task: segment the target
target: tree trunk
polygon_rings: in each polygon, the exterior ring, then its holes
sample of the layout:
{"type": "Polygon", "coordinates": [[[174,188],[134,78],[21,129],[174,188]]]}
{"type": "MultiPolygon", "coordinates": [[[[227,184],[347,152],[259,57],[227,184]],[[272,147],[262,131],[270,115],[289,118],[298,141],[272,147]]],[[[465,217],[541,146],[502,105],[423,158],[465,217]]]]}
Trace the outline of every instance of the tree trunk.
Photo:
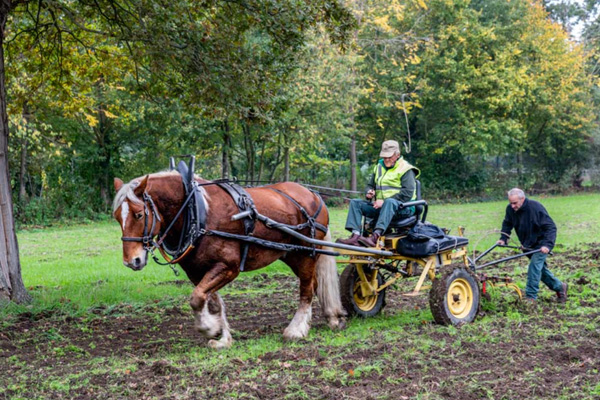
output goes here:
{"type": "Polygon", "coordinates": [[[262,143],[261,151],[259,161],[258,174],[256,179],[256,183],[259,185],[262,177],[264,164],[264,156],[266,144],[266,139],[263,138],[262,143]]]}
{"type": "Polygon", "coordinates": [[[356,133],[353,133],[351,138],[350,155],[351,178],[351,185],[350,190],[357,191],[357,167],[356,144],[356,133]]]}
{"type": "Polygon", "coordinates": [[[20,165],[19,182],[19,186],[18,203],[22,206],[26,200],[26,185],[27,163],[27,159],[28,141],[26,137],[22,140],[21,150],[20,165]]]}
{"type": "Polygon", "coordinates": [[[96,140],[100,156],[98,168],[100,174],[97,178],[97,182],[100,189],[100,197],[102,200],[104,210],[110,209],[112,198],[111,194],[113,177],[112,178],[110,163],[111,165],[112,149],[111,136],[112,122],[106,115],[107,104],[105,102],[105,91],[104,87],[105,81],[102,76],[95,86],[96,96],[98,104],[96,109],[98,120],[98,125],[94,128],[96,140]]]}
{"type": "Polygon", "coordinates": [[[283,134],[281,131],[278,136],[277,151],[274,161],[271,168],[269,177],[268,180],[271,184],[274,180],[275,173],[277,168],[281,162],[282,160],[281,152],[282,148],[282,143],[281,145],[283,134]]]}
{"type": "Polygon", "coordinates": [[[230,157],[231,145],[231,138],[229,126],[227,118],[222,123],[223,136],[222,151],[222,173],[221,178],[225,179],[229,178],[231,173],[234,172],[230,169],[231,155],[230,157]]]}
{"type": "Polygon", "coordinates": [[[244,139],[245,148],[247,159],[247,172],[246,179],[251,186],[254,182],[255,172],[255,162],[254,145],[252,141],[250,125],[245,121],[242,124],[244,139]]]}
{"type": "MultiPolygon", "coordinates": [[[[350,171],[351,175],[350,184],[350,190],[357,191],[357,166],[356,143],[357,128],[355,118],[356,111],[352,103],[349,108],[349,114],[351,117],[351,122],[352,132],[351,137],[350,152],[349,156],[350,160],[350,171]]],[[[366,8],[366,1],[359,1],[355,4],[357,12],[355,14],[357,21],[359,27],[362,23],[362,17],[366,8]]],[[[351,83],[354,87],[358,86],[357,81],[357,75],[356,66],[353,64],[350,71],[353,78],[351,83]]],[[[358,42],[358,30],[354,30],[354,43],[358,42]]]]}
{"type": "Polygon", "coordinates": [[[22,281],[17,239],[14,225],[8,157],[8,140],[9,134],[6,101],[6,95],[3,46],[4,38],[3,34],[11,3],[4,0],[0,2],[0,121],[0,298],[10,299],[16,302],[25,302],[31,299],[22,281]]]}
{"type": "Polygon", "coordinates": [[[25,122],[25,127],[26,131],[21,144],[20,170],[19,177],[19,186],[18,201],[19,205],[23,206],[26,199],[26,186],[27,166],[28,144],[28,130],[30,123],[30,113],[26,102],[23,107],[22,114],[23,118],[25,122]]]}
{"type": "Polygon", "coordinates": [[[284,161],[285,159],[284,168],[284,181],[289,181],[290,179],[290,164],[289,151],[289,147],[286,146],[284,152],[284,161]]]}
{"type": "Polygon", "coordinates": [[[525,186],[524,185],[522,166],[522,155],[520,151],[516,154],[517,173],[517,177],[518,185],[521,187],[525,186]]]}

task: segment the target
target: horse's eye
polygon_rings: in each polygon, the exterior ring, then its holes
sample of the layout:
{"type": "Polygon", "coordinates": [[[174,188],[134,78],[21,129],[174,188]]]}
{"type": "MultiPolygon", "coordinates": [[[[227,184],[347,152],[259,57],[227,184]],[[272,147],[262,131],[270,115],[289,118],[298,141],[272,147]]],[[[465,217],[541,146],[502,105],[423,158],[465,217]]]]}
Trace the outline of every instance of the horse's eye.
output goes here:
{"type": "Polygon", "coordinates": [[[140,212],[135,214],[135,219],[137,220],[141,220],[143,217],[143,212],[140,212]]]}

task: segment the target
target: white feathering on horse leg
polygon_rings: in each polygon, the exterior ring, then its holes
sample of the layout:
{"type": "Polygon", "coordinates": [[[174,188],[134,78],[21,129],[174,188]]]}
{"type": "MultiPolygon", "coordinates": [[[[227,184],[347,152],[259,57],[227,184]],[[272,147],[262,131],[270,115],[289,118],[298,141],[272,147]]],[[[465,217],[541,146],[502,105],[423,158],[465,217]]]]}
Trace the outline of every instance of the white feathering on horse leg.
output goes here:
{"type": "Polygon", "coordinates": [[[211,314],[208,310],[208,302],[211,301],[207,298],[201,311],[194,311],[195,317],[195,329],[206,337],[211,338],[216,337],[221,329],[221,323],[220,316],[211,314]]]}
{"type": "MultiPolygon", "coordinates": [[[[321,254],[317,260],[316,272],[317,274],[317,293],[324,315],[328,318],[328,323],[331,329],[343,329],[345,326],[345,318],[346,314],[341,303],[339,280],[337,272],[337,266],[335,258],[332,256],[321,254]]],[[[331,235],[329,229],[324,240],[331,242],[331,235]]],[[[324,250],[333,250],[330,248],[324,247],[324,250]]]]}
{"type": "Polygon", "coordinates": [[[208,342],[209,347],[219,350],[220,349],[227,348],[231,347],[233,340],[230,332],[230,328],[226,316],[225,309],[225,305],[220,295],[217,292],[217,297],[221,307],[220,317],[221,319],[221,337],[218,341],[213,339],[208,342]]]}
{"type": "Polygon", "coordinates": [[[296,340],[301,339],[307,336],[310,328],[310,323],[312,316],[312,308],[310,304],[306,305],[305,304],[300,306],[291,322],[285,330],[283,334],[285,339],[290,340],[296,340]]]}

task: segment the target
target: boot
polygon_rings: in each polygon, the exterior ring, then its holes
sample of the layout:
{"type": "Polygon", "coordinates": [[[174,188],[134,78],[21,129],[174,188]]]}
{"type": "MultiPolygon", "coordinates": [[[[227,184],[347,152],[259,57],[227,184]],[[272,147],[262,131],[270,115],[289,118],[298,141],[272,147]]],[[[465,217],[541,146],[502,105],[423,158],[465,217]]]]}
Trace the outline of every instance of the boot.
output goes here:
{"type": "Polygon", "coordinates": [[[562,283],[562,288],[561,290],[556,292],[557,296],[557,301],[560,303],[566,303],[567,299],[567,294],[568,284],[564,283],[562,283]]]}
{"type": "Polygon", "coordinates": [[[352,234],[350,238],[346,239],[337,239],[336,242],[337,243],[354,246],[359,246],[358,238],[359,240],[360,235],[356,234],[352,234]]]}
{"type": "Polygon", "coordinates": [[[379,231],[374,231],[372,235],[369,237],[365,237],[361,236],[358,240],[359,243],[367,247],[377,247],[378,240],[381,235],[379,231]]]}

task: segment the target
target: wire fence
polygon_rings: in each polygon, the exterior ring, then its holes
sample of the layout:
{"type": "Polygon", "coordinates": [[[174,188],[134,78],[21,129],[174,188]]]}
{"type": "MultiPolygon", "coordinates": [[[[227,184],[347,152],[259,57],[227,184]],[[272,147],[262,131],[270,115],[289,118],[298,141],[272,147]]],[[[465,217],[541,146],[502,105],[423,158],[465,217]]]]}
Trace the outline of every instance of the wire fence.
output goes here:
{"type": "MultiPolygon", "coordinates": [[[[325,197],[337,197],[348,201],[359,196],[365,193],[362,191],[357,191],[316,185],[300,182],[296,182],[308,188],[313,189],[321,195],[325,197]],[[349,195],[356,195],[350,198],[349,195]]],[[[245,187],[253,187],[272,184],[279,183],[279,181],[251,180],[233,180],[237,183],[245,187]]]]}

